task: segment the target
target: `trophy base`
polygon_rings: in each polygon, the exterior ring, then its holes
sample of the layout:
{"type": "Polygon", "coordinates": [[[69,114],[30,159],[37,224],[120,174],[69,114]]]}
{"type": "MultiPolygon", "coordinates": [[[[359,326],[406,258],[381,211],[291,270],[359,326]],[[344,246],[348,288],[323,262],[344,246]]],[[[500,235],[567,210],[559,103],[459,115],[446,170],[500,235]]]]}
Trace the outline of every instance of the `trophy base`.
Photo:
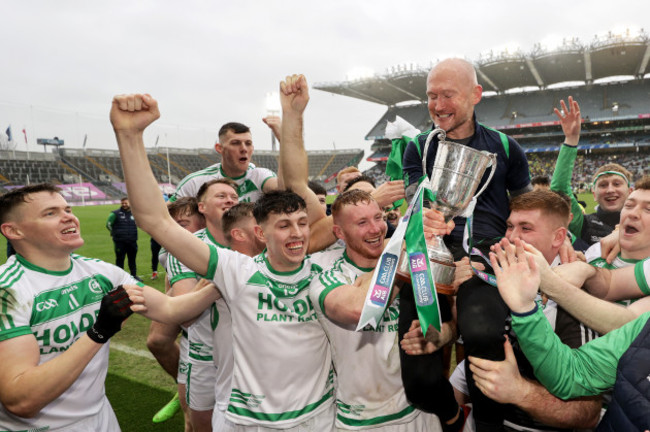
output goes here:
{"type": "MultiPolygon", "coordinates": [[[[455,266],[436,260],[430,259],[435,282],[436,291],[441,294],[446,295],[456,295],[456,290],[452,285],[454,280],[455,266]]],[[[402,265],[402,261],[404,260],[404,254],[402,254],[395,277],[396,281],[401,284],[399,285],[410,284],[411,280],[410,273],[406,264],[402,265]]]]}

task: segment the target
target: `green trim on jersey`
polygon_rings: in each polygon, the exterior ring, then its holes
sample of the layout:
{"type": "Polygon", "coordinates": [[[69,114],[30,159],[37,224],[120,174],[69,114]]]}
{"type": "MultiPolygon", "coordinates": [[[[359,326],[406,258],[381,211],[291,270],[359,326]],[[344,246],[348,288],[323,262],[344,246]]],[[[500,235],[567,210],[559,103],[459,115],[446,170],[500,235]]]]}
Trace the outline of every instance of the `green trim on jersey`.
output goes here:
{"type": "Polygon", "coordinates": [[[187,183],[192,179],[199,176],[206,175],[210,175],[217,174],[221,172],[221,163],[214,165],[187,175],[177,186],[177,190],[179,189],[187,183]]]}
{"type": "MultiPolygon", "coordinates": [[[[509,159],[509,143],[508,136],[502,132],[487,126],[479,122],[476,122],[481,126],[486,129],[497,133],[499,136],[505,152],[508,159],[509,159]]],[[[414,137],[413,140],[416,144],[417,142],[416,148],[419,154],[420,158],[422,158],[422,151],[419,144],[419,136],[427,136],[433,129],[423,132],[414,137]]]]}
{"type": "Polygon", "coordinates": [[[0,341],[9,339],[20,336],[32,334],[30,326],[21,326],[17,327],[10,312],[14,310],[18,301],[13,290],[9,289],[24,273],[20,264],[16,261],[2,276],[0,282],[3,286],[0,290],[0,341]],[[7,276],[9,276],[10,284],[5,288],[7,276]]]}
{"type": "Polygon", "coordinates": [[[296,283],[289,283],[279,282],[269,278],[259,271],[257,271],[246,283],[250,285],[265,286],[269,288],[275,297],[280,298],[292,298],[302,291],[308,288],[313,278],[309,277],[301,280],[296,283]]]}
{"type": "Polygon", "coordinates": [[[495,132],[499,135],[500,139],[505,151],[507,159],[509,159],[509,143],[508,136],[504,133],[502,132],[487,126],[479,122],[479,125],[488,130],[495,132]]]}
{"type": "Polygon", "coordinates": [[[216,247],[212,245],[208,245],[210,249],[210,256],[208,265],[208,269],[205,276],[205,279],[212,280],[214,279],[218,263],[218,252],[216,247]]]}
{"type": "Polygon", "coordinates": [[[390,415],[374,417],[369,419],[361,420],[346,417],[340,414],[341,412],[348,413],[354,410],[354,407],[337,400],[337,405],[339,409],[337,415],[337,419],[347,426],[352,426],[356,427],[380,425],[389,422],[402,418],[412,413],[416,409],[410,405],[401,411],[390,415]]]}
{"type": "Polygon", "coordinates": [[[215,246],[220,247],[226,249],[230,249],[230,247],[221,244],[220,242],[216,241],[214,237],[206,227],[203,232],[204,233],[197,234],[197,237],[203,239],[205,235],[215,246]]]}
{"type": "Polygon", "coordinates": [[[185,272],[187,273],[183,273],[173,276],[169,281],[170,285],[172,286],[176,283],[182,280],[187,279],[197,279],[200,277],[194,272],[185,272]]]}
{"type": "Polygon", "coordinates": [[[267,178],[262,182],[261,187],[263,193],[264,189],[264,188],[267,181],[273,178],[278,178],[276,177],[278,176],[274,175],[272,176],[271,176],[267,178]]]}
{"type": "Polygon", "coordinates": [[[6,269],[0,276],[0,286],[4,290],[8,289],[11,287],[23,276],[24,272],[23,266],[17,261],[16,261],[6,269]]]}
{"type": "MultiPolygon", "coordinates": [[[[205,362],[213,361],[213,355],[204,355],[200,354],[204,351],[205,344],[201,343],[194,342],[188,341],[189,345],[188,354],[189,357],[195,360],[202,361],[207,361],[205,362]]],[[[189,383],[189,378],[188,381],[189,383]]]]}
{"type": "Polygon", "coordinates": [[[298,418],[312,412],[329,400],[333,398],[334,388],[330,389],[321,399],[298,410],[270,414],[266,413],[256,412],[244,407],[235,407],[232,403],[253,404],[254,407],[260,404],[265,395],[252,395],[233,388],[228,411],[237,415],[263,421],[276,422],[290,420],[298,418]]]}
{"type": "Polygon", "coordinates": [[[337,288],[344,285],[351,285],[355,281],[349,280],[343,280],[336,277],[337,274],[343,274],[342,264],[347,263],[362,272],[367,273],[373,271],[375,267],[369,268],[364,268],[357,265],[350,259],[347,253],[347,247],[344,251],[342,256],[335,261],[329,269],[324,271],[318,276],[321,283],[325,288],[320,294],[318,299],[320,307],[326,317],[327,315],[324,302],[327,295],[337,288]]]}
{"type": "Polygon", "coordinates": [[[268,251],[266,247],[261,254],[255,257],[256,262],[260,262],[263,260],[266,264],[267,267],[272,274],[280,276],[290,276],[298,273],[302,269],[304,264],[304,260],[300,263],[299,267],[294,270],[283,272],[275,270],[271,264],[267,257],[268,251]]]}
{"type": "Polygon", "coordinates": [[[54,276],[64,276],[68,274],[72,271],[72,256],[69,268],[65,270],[61,271],[52,271],[35,265],[26,260],[25,258],[18,254],[16,254],[16,260],[21,264],[27,268],[27,269],[42,273],[48,274],[54,276]]]}
{"type": "Polygon", "coordinates": [[[374,267],[365,268],[358,265],[352,261],[347,253],[347,248],[346,248],[342,256],[344,260],[356,268],[365,273],[367,273],[371,271],[374,271],[374,267]]]}
{"type": "Polygon", "coordinates": [[[637,262],[634,269],[635,277],[638,285],[641,291],[646,295],[650,295],[650,287],[646,278],[644,270],[645,265],[648,264],[650,268],[650,258],[645,259],[645,260],[637,262]]]}
{"type": "Polygon", "coordinates": [[[218,163],[219,173],[225,178],[235,181],[239,180],[245,177],[249,169],[251,169],[250,163],[243,174],[237,177],[232,177],[227,175],[223,169],[222,167],[222,163],[218,163]]]}

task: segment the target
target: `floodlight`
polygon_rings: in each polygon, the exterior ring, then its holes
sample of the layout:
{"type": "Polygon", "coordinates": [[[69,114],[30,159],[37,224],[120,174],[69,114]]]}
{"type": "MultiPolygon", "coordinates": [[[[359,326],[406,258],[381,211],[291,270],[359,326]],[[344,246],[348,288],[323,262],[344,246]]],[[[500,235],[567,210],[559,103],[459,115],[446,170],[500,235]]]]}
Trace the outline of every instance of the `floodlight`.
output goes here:
{"type": "Polygon", "coordinates": [[[269,114],[278,114],[281,110],[281,106],[280,101],[279,94],[276,90],[275,92],[267,92],[266,97],[266,104],[265,102],[266,109],[269,114]]]}
{"type": "Polygon", "coordinates": [[[565,39],[557,35],[547,35],[539,44],[548,52],[556,50],[564,45],[565,45],[565,39]]]}
{"type": "Polygon", "coordinates": [[[355,67],[349,71],[346,76],[347,80],[352,81],[364,79],[366,78],[370,78],[375,76],[375,72],[371,69],[366,67],[355,67]]]}

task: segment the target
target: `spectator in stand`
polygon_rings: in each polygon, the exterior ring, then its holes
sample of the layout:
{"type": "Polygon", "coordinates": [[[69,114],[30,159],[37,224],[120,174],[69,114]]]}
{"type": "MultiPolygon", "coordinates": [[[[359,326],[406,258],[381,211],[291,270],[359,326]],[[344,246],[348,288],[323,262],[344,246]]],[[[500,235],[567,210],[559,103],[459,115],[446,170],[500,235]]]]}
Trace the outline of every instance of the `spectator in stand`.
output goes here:
{"type": "Polygon", "coordinates": [[[541,189],[550,189],[550,180],[548,176],[546,175],[538,175],[534,177],[533,177],[531,181],[531,185],[532,185],[534,190],[541,189]]]}
{"type": "Polygon", "coordinates": [[[620,213],[625,201],[632,190],[631,186],[632,176],[630,172],[618,164],[605,164],[598,169],[593,176],[593,194],[598,205],[594,214],[584,215],[577,200],[572,193],[571,179],[576,157],[582,121],[578,102],[569,96],[568,107],[562,99],[561,103],[562,111],[555,108],[555,113],[560,120],[565,137],[564,142],[559,153],[554,174],[551,183],[551,189],[565,193],[572,199],[572,210],[573,218],[569,226],[571,232],[591,245],[597,242],[612,231],[620,219],[620,213]]]}
{"type": "MultiPolygon", "coordinates": [[[[505,233],[509,199],[531,190],[528,164],[523,150],[515,140],[502,133],[485,127],[477,121],[474,108],[481,100],[482,88],[478,83],[475,68],[465,60],[454,58],[444,60],[432,68],[427,79],[427,93],[429,113],[436,126],[445,130],[448,139],[478,150],[485,150],[497,154],[496,174],[484,193],[479,197],[474,214],[474,243],[483,249],[505,233]]],[[[459,329],[463,338],[467,354],[495,360],[503,360],[503,324],[509,312],[498,291],[475,276],[461,285],[458,292],[457,303],[459,329]]],[[[426,173],[422,169],[423,150],[429,131],[419,135],[407,145],[404,155],[403,168],[408,178],[407,197],[411,199],[423,175],[430,175],[438,147],[437,137],[432,140],[426,156],[426,173]]],[[[503,426],[503,407],[483,395],[474,385],[468,373],[471,397],[473,401],[477,430],[500,430],[503,426]]],[[[451,235],[446,237],[445,242],[454,255],[454,260],[459,261],[465,254],[463,247],[464,218],[455,218],[456,226],[451,235]]],[[[479,189],[490,174],[486,172],[479,189]]]]}
{"type": "Polygon", "coordinates": [[[128,197],[123,197],[121,200],[120,208],[111,212],[107,220],[106,226],[109,231],[113,241],[116,258],[116,265],[120,268],[124,269],[124,265],[125,257],[128,257],[128,264],[131,275],[138,280],[136,258],[138,247],[137,241],[138,237],[138,229],[130,208],[128,197]]]}

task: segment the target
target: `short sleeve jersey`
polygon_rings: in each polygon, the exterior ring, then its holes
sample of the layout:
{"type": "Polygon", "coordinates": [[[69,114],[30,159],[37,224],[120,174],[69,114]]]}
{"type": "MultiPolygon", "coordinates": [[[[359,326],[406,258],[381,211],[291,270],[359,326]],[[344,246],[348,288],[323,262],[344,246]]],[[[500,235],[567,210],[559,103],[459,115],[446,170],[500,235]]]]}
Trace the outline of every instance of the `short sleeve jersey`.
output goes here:
{"type": "MultiPolygon", "coordinates": [[[[230,311],[224,299],[219,299],[206,310],[200,316],[187,330],[189,346],[188,356],[191,363],[214,364],[217,368],[215,388],[216,402],[222,411],[226,409],[230,393],[231,379],[233,367],[232,334],[230,311]]],[[[169,264],[169,276],[171,285],[180,280],[189,278],[198,279],[202,277],[181,263],[171,255],[168,260],[169,264]]],[[[217,242],[207,229],[202,229],[193,234],[207,244],[216,247],[223,248],[225,247],[217,242]]]]}
{"type": "MultiPolygon", "coordinates": [[[[601,257],[601,246],[599,242],[595,243],[585,252],[585,256],[589,264],[595,267],[610,269],[617,269],[632,266],[641,260],[623,259],[620,253],[615,257],[610,265],[605,259],[601,257]]],[[[627,300],[622,300],[616,301],[616,303],[627,306],[639,299],[629,299],[627,300]]]]}
{"type": "Polygon", "coordinates": [[[175,192],[170,198],[172,202],[182,197],[196,197],[199,189],[203,184],[214,179],[228,178],[234,181],[238,187],[237,191],[239,198],[239,202],[255,202],[262,194],[265,183],[270,179],[276,177],[275,173],[267,168],[257,167],[251,162],[248,168],[244,175],[236,178],[228,177],[224,172],[220,162],[207,168],[188,175],[179,183],[175,192]]]}
{"type": "Polygon", "coordinates": [[[324,302],[327,295],[340,286],[353,284],[358,277],[375,269],[357,267],[342,250],[339,257],[332,267],[313,280],[310,289],[310,297],[320,321],[330,341],[332,357],[337,374],[337,427],[348,430],[356,430],[407,423],[418,415],[416,410],[408,404],[402,383],[398,341],[399,297],[385,311],[382,321],[375,330],[368,326],[361,331],[355,331],[355,325],[343,325],[330,320],[325,313],[324,302]]]}
{"type": "Polygon", "coordinates": [[[231,311],[234,359],[232,390],[226,416],[233,424],[254,425],[282,429],[294,427],[330,407],[334,396],[334,376],[328,342],[308,296],[309,285],[322,269],[322,264],[327,262],[327,252],[317,258],[306,257],[299,269],[289,272],[278,272],[270,265],[265,252],[253,258],[230,250],[211,248],[211,258],[207,277],[213,280],[219,288],[231,311]]]}
{"type": "MultiPolygon", "coordinates": [[[[0,342],[14,338],[34,334],[40,351],[40,364],[50,361],[64,352],[94,324],[104,295],[121,284],[137,284],[136,280],[123,270],[111,264],[77,255],[71,255],[71,267],[64,271],[48,271],[29,262],[19,255],[13,255],[0,268],[0,342]]],[[[105,398],[104,384],[108,366],[109,346],[107,342],[88,364],[74,383],[56,399],[45,407],[33,418],[22,418],[9,414],[0,403],[0,430],[64,430],[68,426],[99,413],[105,398]]]]}

